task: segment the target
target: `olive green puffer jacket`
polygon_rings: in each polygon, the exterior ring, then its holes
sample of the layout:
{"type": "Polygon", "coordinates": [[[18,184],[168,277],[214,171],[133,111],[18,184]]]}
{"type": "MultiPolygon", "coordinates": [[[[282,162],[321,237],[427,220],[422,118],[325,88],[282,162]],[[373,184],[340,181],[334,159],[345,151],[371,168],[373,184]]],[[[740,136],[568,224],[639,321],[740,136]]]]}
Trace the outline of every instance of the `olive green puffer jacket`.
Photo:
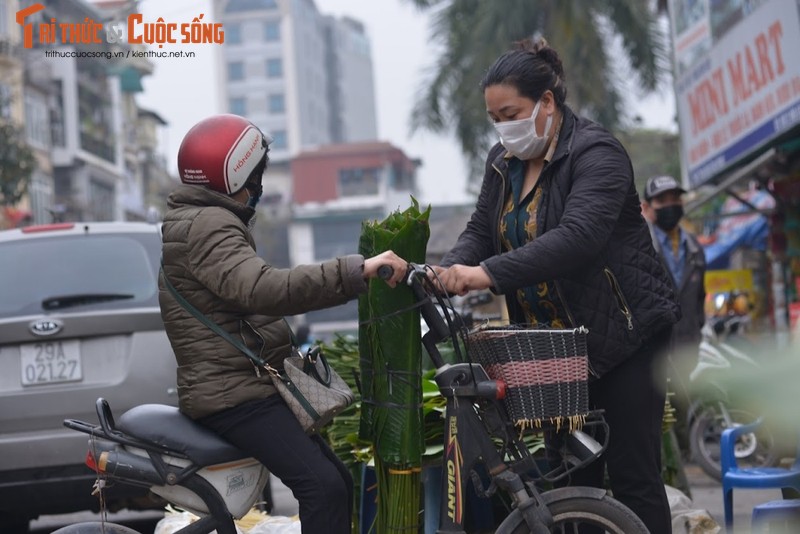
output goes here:
{"type": "MultiPolygon", "coordinates": [[[[363,256],[353,255],[313,265],[304,265],[289,269],[275,269],[258,256],[246,223],[254,215],[254,210],[226,196],[200,186],[182,185],[170,194],[163,228],[163,260],[164,272],[178,292],[195,307],[274,366],[281,369],[283,359],[291,353],[290,329],[282,317],[342,304],[366,290],[367,286],[363,278],[363,256]]],[[[160,279],[159,296],[162,316],[177,362],[177,380],[180,410],[190,417],[196,419],[276,392],[267,373],[257,371],[248,358],[194,317],[178,303],[160,279]]]]}

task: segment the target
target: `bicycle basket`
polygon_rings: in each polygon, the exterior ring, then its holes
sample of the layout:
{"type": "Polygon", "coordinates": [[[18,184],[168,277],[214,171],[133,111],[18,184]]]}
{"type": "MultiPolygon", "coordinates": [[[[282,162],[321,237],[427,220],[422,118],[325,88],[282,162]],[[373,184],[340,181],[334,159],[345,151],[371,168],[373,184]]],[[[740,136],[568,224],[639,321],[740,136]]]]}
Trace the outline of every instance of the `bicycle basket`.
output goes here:
{"type": "Polygon", "coordinates": [[[506,385],[506,396],[503,402],[512,421],[520,429],[540,427],[547,422],[559,426],[567,424],[572,428],[580,427],[588,411],[588,359],[586,339],[588,331],[584,326],[576,329],[552,329],[511,326],[507,327],[489,327],[472,332],[468,336],[470,353],[484,368],[492,379],[504,381],[506,385]]]}

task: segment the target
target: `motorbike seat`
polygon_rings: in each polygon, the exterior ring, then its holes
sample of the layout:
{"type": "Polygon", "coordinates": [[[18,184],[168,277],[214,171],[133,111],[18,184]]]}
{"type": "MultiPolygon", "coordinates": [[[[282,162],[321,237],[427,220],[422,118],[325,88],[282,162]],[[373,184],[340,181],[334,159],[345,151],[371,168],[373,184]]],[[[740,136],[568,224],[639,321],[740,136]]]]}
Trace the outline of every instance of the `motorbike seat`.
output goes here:
{"type": "Polygon", "coordinates": [[[180,413],[177,407],[155,404],[147,404],[137,406],[123,413],[116,425],[117,429],[135,438],[152,443],[161,447],[179,452],[201,467],[239,460],[248,457],[247,455],[213,432],[180,413]]]}

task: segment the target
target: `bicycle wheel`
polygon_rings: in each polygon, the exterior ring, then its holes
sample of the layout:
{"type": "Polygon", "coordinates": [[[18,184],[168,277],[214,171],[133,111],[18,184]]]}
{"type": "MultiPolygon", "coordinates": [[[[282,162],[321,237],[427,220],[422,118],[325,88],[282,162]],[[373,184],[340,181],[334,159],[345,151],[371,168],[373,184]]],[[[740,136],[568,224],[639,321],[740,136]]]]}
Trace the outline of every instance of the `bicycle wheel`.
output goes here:
{"type": "MultiPolygon", "coordinates": [[[[720,442],[722,433],[728,426],[722,413],[715,407],[710,407],[697,417],[691,427],[689,435],[692,458],[709,476],[717,480],[721,480],[720,442]]],[[[737,441],[735,447],[735,456],[740,467],[773,467],[779,463],[780,459],[777,453],[773,437],[768,429],[762,428],[755,432],[743,435],[737,441]]],[[[749,423],[755,420],[757,416],[746,411],[733,408],[727,411],[734,427],[749,423]]]]}
{"type": "MultiPolygon", "coordinates": [[[[604,532],[616,534],[647,534],[648,530],[639,518],[626,506],[606,494],[601,498],[592,497],[566,496],[552,501],[547,505],[553,517],[554,523],[550,532],[560,534],[583,532],[587,530],[594,532],[604,532]]],[[[530,534],[531,532],[521,515],[515,510],[503,523],[497,532],[516,534],[530,534]],[[514,524],[506,524],[509,520],[514,524]]]]}
{"type": "Polygon", "coordinates": [[[136,530],[117,524],[105,522],[85,522],[64,527],[54,531],[52,534],[140,534],[136,530]]]}

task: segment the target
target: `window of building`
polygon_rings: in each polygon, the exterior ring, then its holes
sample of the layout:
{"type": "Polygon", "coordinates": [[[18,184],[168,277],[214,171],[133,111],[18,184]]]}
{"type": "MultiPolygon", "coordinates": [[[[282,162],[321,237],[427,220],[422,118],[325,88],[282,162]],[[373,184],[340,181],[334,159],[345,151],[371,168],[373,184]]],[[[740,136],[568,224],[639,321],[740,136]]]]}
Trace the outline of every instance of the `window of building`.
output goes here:
{"type": "Polygon", "coordinates": [[[287,134],[285,130],[275,130],[271,132],[273,139],[273,141],[270,148],[279,149],[287,149],[287,134]]]}
{"type": "Polygon", "coordinates": [[[269,97],[269,113],[280,114],[285,112],[285,99],[283,94],[270,94],[269,97]]]}
{"type": "Polygon", "coordinates": [[[278,21],[267,21],[264,26],[264,39],[271,42],[280,40],[280,27],[278,21]]]}
{"type": "Polygon", "coordinates": [[[53,206],[53,196],[52,179],[37,169],[33,172],[29,188],[29,195],[34,222],[40,224],[54,222],[54,218],[47,209],[53,206]]]}
{"type": "Polygon", "coordinates": [[[96,179],[90,179],[89,186],[89,206],[88,210],[92,217],[90,220],[99,221],[114,221],[114,187],[96,179]]]}
{"type": "Polygon", "coordinates": [[[267,59],[266,66],[267,77],[272,78],[280,78],[283,76],[282,61],[280,58],[267,59]]]}
{"type": "Polygon", "coordinates": [[[224,25],[224,29],[225,35],[224,39],[226,44],[241,44],[241,25],[229,23],[224,25]]]}
{"type": "Polygon", "coordinates": [[[229,99],[229,112],[233,114],[244,116],[246,115],[246,101],[244,97],[235,97],[229,99]]]}
{"type": "Polygon", "coordinates": [[[241,62],[231,62],[227,64],[228,76],[228,80],[231,81],[241,80],[244,79],[244,64],[241,62]]]}
{"type": "Polygon", "coordinates": [[[339,172],[339,193],[340,197],[371,195],[376,195],[379,191],[378,184],[379,168],[354,168],[352,169],[341,169],[339,172]]]}
{"type": "MultiPolygon", "coordinates": [[[[357,220],[322,220],[313,224],[314,261],[324,261],[333,258],[357,253],[362,223],[361,218],[357,220]]],[[[379,213],[376,218],[381,218],[379,213]]]]}
{"type": "Polygon", "coordinates": [[[13,92],[11,86],[0,82],[0,118],[6,119],[10,118],[11,114],[13,96],[13,92]]]}
{"type": "Polygon", "coordinates": [[[52,84],[51,97],[50,119],[49,119],[51,131],[50,133],[53,144],[56,146],[62,147],[66,145],[66,140],[65,127],[63,113],[63,85],[61,80],[53,80],[52,84]]]}
{"type": "Polygon", "coordinates": [[[0,0],[0,39],[4,40],[9,37],[9,27],[8,6],[6,0],[0,0]]]}
{"type": "Polygon", "coordinates": [[[27,141],[32,145],[36,147],[45,149],[50,146],[50,118],[46,100],[44,96],[33,94],[26,94],[24,99],[25,115],[25,128],[27,141]]]}
{"type": "Polygon", "coordinates": [[[225,7],[225,12],[232,12],[255,11],[269,9],[276,9],[277,5],[276,0],[230,0],[225,7]]]}

